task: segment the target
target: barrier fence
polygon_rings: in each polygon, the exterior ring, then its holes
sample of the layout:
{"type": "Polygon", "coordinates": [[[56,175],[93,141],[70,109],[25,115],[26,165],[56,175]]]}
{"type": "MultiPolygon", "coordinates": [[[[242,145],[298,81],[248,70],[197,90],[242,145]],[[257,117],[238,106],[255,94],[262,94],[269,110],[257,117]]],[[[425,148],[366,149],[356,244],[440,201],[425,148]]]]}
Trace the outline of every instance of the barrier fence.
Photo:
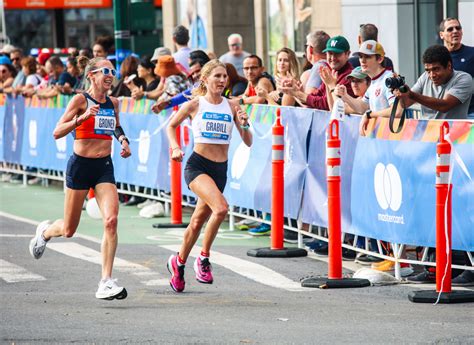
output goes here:
{"type": "MultiPolygon", "coordinates": [[[[436,145],[441,121],[407,120],[403,131],[397,134],[390,133],[387,118],[371,122],[367,138],[358,135],[359,116],[348,116],[340,125],[339,131],[341,143],[341,184],[343,247],[399,262],[436,264],[427,260],[427,247],[435,247],[435,192],[436,145]],[[406,245],[425,247],[419,261],[399,258],[406,245]],[[394,257],[383,254],[380,241],[392,242],[394,257]],[[378,247],[369,251],[368,238],[377,239],[378,247]],[[366,237],[364,248],[356,247],[359,237],[366,237]]],[[[284,216],[288,219],[285,228],[297,232],[300,248],[303,234],[328,241],[322,228],[327,227],[327,195],[325,142],[330,113],[313,109],[282,107],[281,113],[285,134],[284,168],[285,190],[284,216]],[[294,227],[290,219],[299,220],[294,227]]],[[[66,95],[48,100],[14,98],[0,99],[0,170],[61,180],[73,146],[73,135],[55,141],[52,132],[69,99],[66,95]],[[27,172],[26,167],[39,168],[38,173],[27,172]]],[[[116,177],[121,192],[165,201],[169,207],[169,197],[160,192],[170,192],[170,164],[166,128],[171,110],[155,115],[150,114],[151,101],[137,101],[125,98],[120,101],[121,124],[130,139],[132,155],[127,161],[120,158],[119,144],[114,140],[113,154],[116,177]],[[139,187],[144,187],[144,191],[139,193],[139,187]]],[[[230,225],[232,229],[236,216],[270,223],[264,219],[271,211],[272,125],[274,121],[276,108],[271,106],[247,106],[255,141],[251,148],[246,147],[236,131],[230,144],[228,180],[225,194],[230,206],[230,225]]],[[[450,121],[450,138],[453,143],[453,153],[456,157],[452,167],[452,182],[454,186],[452,198],[452,248],[466,252],[472,265],[473,259],[470,251],[474,251],[474,159],[474,127],[471,121],[450,121]]],[[[192,152],[193,141],[186,124],[182,128],[184,159],[182,167],[192,152]]],[[[183,204],[187,205],[193,196],[182,179],[183,204]]],[[[468,265],[453,265],[454,268],[474,269],[468,265]]]]}

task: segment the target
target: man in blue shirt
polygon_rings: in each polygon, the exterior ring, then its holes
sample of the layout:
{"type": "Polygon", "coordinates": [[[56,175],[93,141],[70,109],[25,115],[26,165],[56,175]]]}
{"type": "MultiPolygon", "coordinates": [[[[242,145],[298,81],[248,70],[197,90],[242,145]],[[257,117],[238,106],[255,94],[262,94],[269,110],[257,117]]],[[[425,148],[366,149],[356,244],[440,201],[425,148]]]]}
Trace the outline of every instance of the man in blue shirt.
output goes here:
{"type": "MultiPolygon", "coordinates": [[[[440,24],[439,33],[444,45],[449,51],[451,54],[454,70],[462,71],[468,73],[474,78],[474,47],[468,46],[462,44],[463,32],[461,24],[457,18],[450,17],[443,20],[440,24]]],[[[468,119],[474,119],[474,99],[471,99],[470,105],[468,111],[468,119]]]]}

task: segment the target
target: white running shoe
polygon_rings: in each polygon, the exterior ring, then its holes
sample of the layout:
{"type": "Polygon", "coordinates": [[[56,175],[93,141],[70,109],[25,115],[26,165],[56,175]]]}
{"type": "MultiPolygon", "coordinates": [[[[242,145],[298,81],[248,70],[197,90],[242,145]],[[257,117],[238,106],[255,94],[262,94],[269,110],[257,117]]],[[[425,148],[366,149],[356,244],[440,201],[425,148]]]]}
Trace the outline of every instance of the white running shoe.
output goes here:
{"type": "Polygon", "coordinates": [[[99,282],[98,289],[95,296],[99,299],[109,300],[118,299],[125,299],[127,296],[127,292],[125,288],[117,285],[117,279],[112,279],[110,278],[106,280],[102,280],[99,282]]]}
{"type": "Polygon", "coordinates": [[[143,202],[138,204],[137,207],[140,209],[144,208],[144,207],[149,205],[153,203],[153,200],[151,199],[147,199],[143,202]]]}
{"type": "Polygon", "coordinates": [[[40,259],[43,254],[46,247],[47,241],[45,241],[42,235],[52,223],[48,220],[42,222],[37,226],[36,233],[35,237],[30,241],[29,249],[30,253],[35,259],[40,259]]]}

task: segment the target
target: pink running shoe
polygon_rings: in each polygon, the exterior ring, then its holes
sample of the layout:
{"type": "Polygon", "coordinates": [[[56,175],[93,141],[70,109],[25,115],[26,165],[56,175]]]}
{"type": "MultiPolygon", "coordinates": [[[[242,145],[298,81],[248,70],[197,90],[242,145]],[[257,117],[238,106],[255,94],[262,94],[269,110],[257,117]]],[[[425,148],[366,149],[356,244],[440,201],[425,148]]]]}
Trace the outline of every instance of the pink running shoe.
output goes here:
{"type": "Polygon", "coordinates": [[[179,266],[177,261],[178,257],[178,255],[171,255],[167,263],[167,267],[172,276],[170,280],[170,285],[175,292],[181,292],[183,291],[185,287],[184,272],[184,265],[179,266]]]}
{"type": "Polygon", "coordinates": [[[208,258],[204,258],[202,261],[200,257],[197,257],[197,258],[194,263],[194,270],[196,274],[196,278],[198,282],[206,284],[212,284],[213,282],[212,267],[210,263],[208,258]]]}

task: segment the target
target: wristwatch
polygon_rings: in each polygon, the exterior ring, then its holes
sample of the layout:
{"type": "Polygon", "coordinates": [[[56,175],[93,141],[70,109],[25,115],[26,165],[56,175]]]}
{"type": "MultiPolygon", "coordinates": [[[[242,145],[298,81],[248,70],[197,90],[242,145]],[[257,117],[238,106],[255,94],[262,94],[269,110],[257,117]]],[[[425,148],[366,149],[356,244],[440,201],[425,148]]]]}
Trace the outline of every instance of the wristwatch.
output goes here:
{"type": "Polygon", "coordinates": [[[370,109],[366,111],[365,114],[368,120],[369,119],[373,118],[369,115],[372,113],[372,109],[371,111],[370,109]]]}
{"type": "Polygon", "coordinates": [[[242,98],[240,99],[239,100],[239,105],[244,105],[244,99],[242,98]]]}

